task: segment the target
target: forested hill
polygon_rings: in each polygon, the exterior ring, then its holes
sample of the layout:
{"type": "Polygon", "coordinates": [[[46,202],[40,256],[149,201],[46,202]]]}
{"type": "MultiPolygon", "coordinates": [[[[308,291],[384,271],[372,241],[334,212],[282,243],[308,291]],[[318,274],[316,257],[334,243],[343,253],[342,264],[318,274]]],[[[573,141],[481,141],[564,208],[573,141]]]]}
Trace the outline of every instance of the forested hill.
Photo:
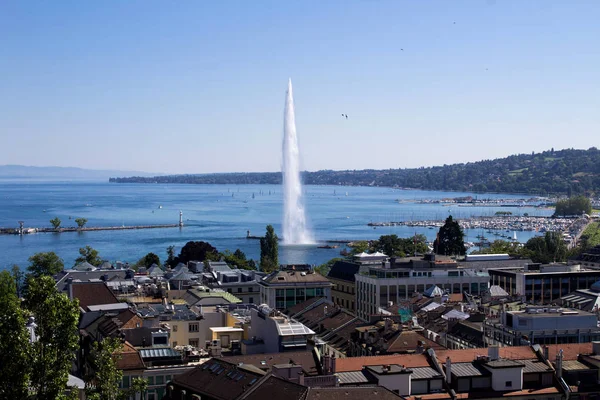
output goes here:
{"type": "MultiPolygon", "coordinates": [[[[313,172],[303,172],[304,184],[321,185],[381,186],[434,190],[521,193],[527,193],[536,195],[582,193],[600,193],[600,151],[594,147],[587,150],[570,149],[557,151],[552,150],[539,153],[513,155],[505,158],[468,163],[410,169],[368,170],[355,170],[337,171],[325,170],[313,172]]],[[[175,183],[198,184],[280,184],[282,178],[279,172],[267,173],[230,173],[145,177],[111,178],[110,182],[123,183],[175,183]]]]}

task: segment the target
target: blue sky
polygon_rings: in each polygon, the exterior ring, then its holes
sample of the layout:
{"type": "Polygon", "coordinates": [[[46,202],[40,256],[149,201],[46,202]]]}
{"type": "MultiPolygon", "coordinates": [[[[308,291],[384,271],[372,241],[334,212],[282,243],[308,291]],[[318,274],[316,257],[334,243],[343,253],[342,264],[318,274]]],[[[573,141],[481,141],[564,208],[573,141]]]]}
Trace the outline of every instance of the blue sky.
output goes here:
{"type": "Polygon", "coordinates": [[[284,98],[288,76],[293,79],[298,133],[305,170],[415,167],[502,157],[511,154],[571,147],[586,148],[600,144],[600,2],[596,0],[476,0],[404,1],[397,0],[327,1],[65,1],[0,1],[0,164],[48,165],[179,173],[246,171],[274,171],[280,169],[284,98]]]}

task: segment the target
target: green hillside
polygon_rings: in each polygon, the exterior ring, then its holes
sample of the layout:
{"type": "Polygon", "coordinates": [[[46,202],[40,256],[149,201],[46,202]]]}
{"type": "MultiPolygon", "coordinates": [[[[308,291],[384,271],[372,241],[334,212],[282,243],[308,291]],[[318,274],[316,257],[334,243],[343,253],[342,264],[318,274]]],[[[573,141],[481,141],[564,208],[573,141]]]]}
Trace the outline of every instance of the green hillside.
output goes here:
{"type": "MultiPolygon", "coordinates": [[[[432,167],[425,167],[412,169],[321,171],[303,173],[304,184],[323,185],[381,186],[434,190],[489,192],[524,193],[536,195],[563,194],[600,194],[600,151],[593,147],[587,150],[566,149],[557,151],[551,150],[539,153],[513,155],[506,158],[432,167]]],[[[111,178],[110,182],[125,183],[133,182],[150,183],[224,184],[281,184],[281,173],[277,172],[267,173],[243,173],[159,176],[150,178],[139,177],[121,178],[111,178]]]]}

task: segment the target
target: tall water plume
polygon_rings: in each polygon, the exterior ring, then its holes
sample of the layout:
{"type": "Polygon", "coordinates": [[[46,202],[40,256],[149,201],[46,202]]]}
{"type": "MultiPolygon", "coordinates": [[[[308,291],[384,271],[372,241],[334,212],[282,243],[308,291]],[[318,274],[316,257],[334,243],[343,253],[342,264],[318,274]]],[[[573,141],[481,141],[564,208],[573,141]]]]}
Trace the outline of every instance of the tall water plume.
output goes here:
{"type": "Polygon", "coordinates": [[[299,159],[299,152],[295,121],[295,116],[291,78],[288,84],[286,98],[284,116],[283,161],[282,170],[283,180],[284,202],[283,239],[285,244],[297,245],[300,244],[309,244],[314,242],[312,235],[307,227],[302,187],[300,176],[299,159]]]}

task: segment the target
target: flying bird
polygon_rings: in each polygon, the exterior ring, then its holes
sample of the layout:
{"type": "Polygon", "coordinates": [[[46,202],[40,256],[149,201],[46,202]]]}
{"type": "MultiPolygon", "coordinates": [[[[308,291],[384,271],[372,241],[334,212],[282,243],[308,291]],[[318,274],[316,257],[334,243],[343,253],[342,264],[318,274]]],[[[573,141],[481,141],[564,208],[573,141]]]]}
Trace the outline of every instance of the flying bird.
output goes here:
{"type": "Polygon", "coordinates": [[[342,116],[346,118],[347,119],[348,119],[348,115],[346,114],[342,114],[342,116]]]}

